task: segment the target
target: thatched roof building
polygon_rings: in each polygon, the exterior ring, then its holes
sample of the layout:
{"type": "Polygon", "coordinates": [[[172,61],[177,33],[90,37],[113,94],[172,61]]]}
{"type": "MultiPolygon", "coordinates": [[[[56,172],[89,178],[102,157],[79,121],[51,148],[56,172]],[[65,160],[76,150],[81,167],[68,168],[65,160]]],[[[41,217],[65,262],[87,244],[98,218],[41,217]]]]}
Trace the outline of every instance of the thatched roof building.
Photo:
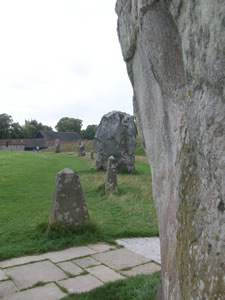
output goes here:
{"type": "Polygon", "coordinates": [[[44,138],[36,138],[34,139],[30,139],[25,146],[25,150],[28,151],[38,148],[36,147],[39,146],[39,150],[48,148],[48,143],[46,139],[44,138]]]}

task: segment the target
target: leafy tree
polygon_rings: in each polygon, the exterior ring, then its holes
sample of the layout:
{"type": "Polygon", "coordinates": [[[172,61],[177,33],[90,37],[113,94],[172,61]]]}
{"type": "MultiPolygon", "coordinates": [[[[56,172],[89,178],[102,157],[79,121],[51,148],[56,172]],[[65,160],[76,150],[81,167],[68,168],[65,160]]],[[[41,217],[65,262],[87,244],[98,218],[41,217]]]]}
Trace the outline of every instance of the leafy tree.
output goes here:
{"type": "Polygon", "coordinates": [[[81,137],[89,140],[95,139],[94,138],[97,128],[97,125],[93,124],[94,125],[88,125],[86,129],[87,130],[82,130],[81,135],[83,136],[81,137]]]}
{"type": "Polygon", "coordinates": [[[11,116],[6,114],[7,113],[2,113],[4,114],[0,114],[0,138],[2,139],[6,139],[10,138],[10,132],[11,126],[13,122],[13,120],[11,116]]]}
{"type": "Polygon", "coordinates": [[[25,124],[26,125],[22,126],[18,123],[14,123],[12,118],[11,116],[4,113],[0,115],[0,139],[7,139],[30,138],[35,138],[35,135],[36,137],[38,131],[43,130],[48,131],[52,131],[52,128],[48,126],[38,122],[39,121],[33,120],[29,121],[25,120],[25,124]]]}
{"type": "Polygon", "coordinates": [[[10,133],[10,138],[15,139],[23,138],[23,135],[22,128],[19,123],[13,123],[11,124],[10,133]]]}
{"type": "Polygon", "coordinates": [[[35,138],[37,134],[40,130],[51,131],[52,131],[52,128],[46,125],[44,125],[35,120],[25,120],[25,124],[22,128],[22,134],[23,138],[35,138]]]}
{"type": "Polygon", "coordinates": [[[55,127],[59,132],[78,132],[76,133],[80,134],[83,121],[79,119],[70,118],[66,117],[64,117],[60,119],[55,127]]]}
{"type": "Polygon", "coordinates": [[[36,137],[38,131],[36,127],[34,125],[30,124],[25,124],[22,128],[22,134],[23,138],[30,139],[35,138],[35,135],[36,137]]]}

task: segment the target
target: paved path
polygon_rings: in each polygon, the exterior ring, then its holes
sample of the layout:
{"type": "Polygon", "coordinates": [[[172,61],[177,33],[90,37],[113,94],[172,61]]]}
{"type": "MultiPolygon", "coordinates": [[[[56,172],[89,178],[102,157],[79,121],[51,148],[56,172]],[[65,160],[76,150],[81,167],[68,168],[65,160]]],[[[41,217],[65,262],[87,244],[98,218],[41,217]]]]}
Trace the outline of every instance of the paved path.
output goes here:
{"type": "Polygon", "coordinates": [[[21,257],[12,259],[5,261],[0,261],[0,299],[9,300],[38,300],[42,299],[57,300],[71,293],[78,293],[88,291],[102,285],[107,282],[122,279],[139,274],[150,274],[160,270],[159,243],[159,238],[138,238],[134,239],[125,239],[117,240],[117,243],[125,248],[119,248],[103,243],[79,247],[75,247],[60,251],[46,253],[41,255],[21,257]]]}

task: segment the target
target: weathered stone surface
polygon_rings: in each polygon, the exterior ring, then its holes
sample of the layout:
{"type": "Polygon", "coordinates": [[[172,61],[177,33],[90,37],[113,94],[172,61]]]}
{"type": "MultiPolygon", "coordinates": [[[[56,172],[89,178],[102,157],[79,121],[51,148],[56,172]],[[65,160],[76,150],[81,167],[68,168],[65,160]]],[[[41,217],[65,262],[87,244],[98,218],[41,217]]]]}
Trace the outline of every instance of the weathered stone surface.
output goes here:
{"type": "Polygon", "coordinates": [[[96,278],[89,274],[87,275],[77,276],[76,278],[72,278],[67,280],[60,281],[59,284],[62,287],[67,289],[69,293],[77,293],[86,292],[90,290],[100,286],[104,284],[96,278]]]}
{"type": "Polygon", "coordinates": [[[99,125],[96,132],[94,140],[94,144],[98,152],[96,157],[95,168],[99,170],[100,169],[106,170],[107,168],[108,159],[111,155],[115,157],[117,169],[123,169],[129,171],[135,170],[134,161],[134,153],[136,145],[136,131],[134,123],[133,117],[128,114],[116,111],[113,111],[103,116],[99,125]]]}
{"type": "Polygon", "coordinates": [[[0,269],[0,281],[8,279],[7,278],[7,277],[5,273],[0,269]]]}
{"type": "Polygon", "coordinates": [[[124,246],[125,248],[130,250],[145,257],[157,262],[161,265],[160,246],[160,241],[158,237],[154,237],[156,238],[129,238],[116,240],[116,242],[120,245],[124,246]]]}
{"type": "Polygon", "coordinates": [[[100,264],[100,262],[96,261],[94,258],[90,257],[85,257],[83,258],[74,260],[73,262],[83,268],[86,268],[91,266],[95,266],[100,264]]]}
{"type": "Polygon", "coordinates": [[[49,252],[45,254],[44,254],[46,258],[50,260],[55,263],[61,262],[64,261],[71,260],[71,259],[85,256],[93,254],[97,252],[88,247],[84,246],[80,246],[82,247],[74,247],[60,251],[49,252]]]}
{"type": "Polygon", "coordinates": [[[21,266],[14,267],[6,269],[5,268],[5,273],[12,278],[12,279],[18,288],[21,289],[30,287],[36,283],[40,281],[43,282],[54,281],[62,279],[67,278],[66,274],[58,268],[52,263],[48,261],[44,261],[42,262],[38,262],[21,266]]]}
{"type": "Polygon", "coordinates": [[[117,250],[101,253],[99,253],[92,256],[97,259],[99,261],[112,268],[112,269],[119,270],[129,267],[131,267],[145,263],[149,262],[149,259],[148,259],[129,250],[125,249],[117,249],[117,250]]]}
{"type": "Polygon", "coordinates": [[[61,147],[60,140],[58,137],[55,142],[55,151],[56,153],[60,153],[61,151],[61,147]]]}
{"type": "Polygon", "coordinates": [[[80,141],[78,147],[78,156],[85,156],[86,155],[85,148],[85,143],[82,141],[80,141]]]}
{"type": "Polygon", "coordinates": [[[111,155],[108,159],[107,169],[105,181],[105,191],[108,192],[117,192],[117,177],[116,162],[115,158],[112,156],[111,155]]]}
{"type": "Polygon", "coordinates": [[[115,247],[109,244],[103,243],[100,243],[96,244],[89,244],[88,247],[92,249],[96,252],[103,252],[108,251],[114,249],[115,249],[115,247]]]}
{"type": "Polygon", "coordinates": [[[19,293],[15,293],[6,297],[2,299],[4,300],[38,300],[42,299],[51,300],[58,300],[67,295],[59,289],[54,283],[49,283],[51,284],[46,284],[48,285],[38,287],[23,291],[19,293]]]}
{"type": "Polygon", "coordinates": [[[49,225],[58,224],[65,226],[78,226],[84,223],[89,221],[89,217],[88,210],[80,183],[79,177],[73,170],[69,169],[64,169],[57,174],[55,188],[51,207],[51,211],[49,217],[49,225]]]}
{"type": "Polygon", "coordinates": [[[134,267],[132,269],[125,271],[121,271],[122,274],[128,276],[134,276],[142,274],[151,274],[161,270],[161,267],[158,265],[152,262],[149,263],[134,267]]]}
{"type": "Polygon", "coordinates": [[[17,287],[15,285],[11,280],[6,280],[8,281],[4,281],[0,282],[0,299],[5,298],[3,297],[7,298],[6,297],[8,298],[10,294],[12,294],[16,292],[17,291],[17,287]]]}
{"type": "Polygon", "coordinates": [[[224,267],[225,263],[225,145],[225,76],[225,6],[223,0],[202,0],[196,1],[166,0],[118,0],[116,7],[118,17],[118,32],[123,55],[134,91],[134,108],[138,123],[138,128],[150,162],[153,178],[153,193],[158,214],[161,245],[162,267],[162,289],[159,294],[164,299],[180,300],[199,299],[223,299],[225,287],[224,267]]]}
{"type": "Polygon", "coordinates": [[[0,262],[0,267],[3,268],[7,268],[12,266],[21,265],[28,263],[33,262],[44,260],[46,259],[45,254],[41,254],[43,255],[36,255],[22,257],[16,258],[11,259],[3,261],[0,262]]]}
{"type": "Polygon", "coordinates": [[[80,268],[73,263],[71,262],[64,262],[56,264],[64,271],[68,273],[74,275],[72,276],[78,275],[83,272],[83,269],[80,268]]]}
{"type": "Polygon", "coordinates": [[[88,272],[99,279],[104,282],[114,281],[122,279],[124,279],[124,277],[120,275],[120,274],[109,268],[103,265],[98,266],[92,267],[87,269],[88,272]]]}

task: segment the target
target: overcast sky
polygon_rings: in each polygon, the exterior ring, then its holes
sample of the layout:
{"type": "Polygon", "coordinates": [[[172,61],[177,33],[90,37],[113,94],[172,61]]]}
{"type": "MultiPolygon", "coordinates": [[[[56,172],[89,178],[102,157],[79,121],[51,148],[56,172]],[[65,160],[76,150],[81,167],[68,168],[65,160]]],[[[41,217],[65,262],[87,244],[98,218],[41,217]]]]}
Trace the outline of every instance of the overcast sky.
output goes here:
{"type": "Polygon", "coordinates": [[[132,114],[132,89],[126,71],[117,36],[116,27],[117,17],[114,10],[116,0],[0,0],[0,101],[1,113],[6,113],[12,116],[14,121],[23,124],[25,120],[35,119],[44,124],[54,127],[59,119],[63,117],[71,117],[83,120],[84,128],[89,124],[98,124],[102,116],[112,110],[119,110],[132,114]]]}

